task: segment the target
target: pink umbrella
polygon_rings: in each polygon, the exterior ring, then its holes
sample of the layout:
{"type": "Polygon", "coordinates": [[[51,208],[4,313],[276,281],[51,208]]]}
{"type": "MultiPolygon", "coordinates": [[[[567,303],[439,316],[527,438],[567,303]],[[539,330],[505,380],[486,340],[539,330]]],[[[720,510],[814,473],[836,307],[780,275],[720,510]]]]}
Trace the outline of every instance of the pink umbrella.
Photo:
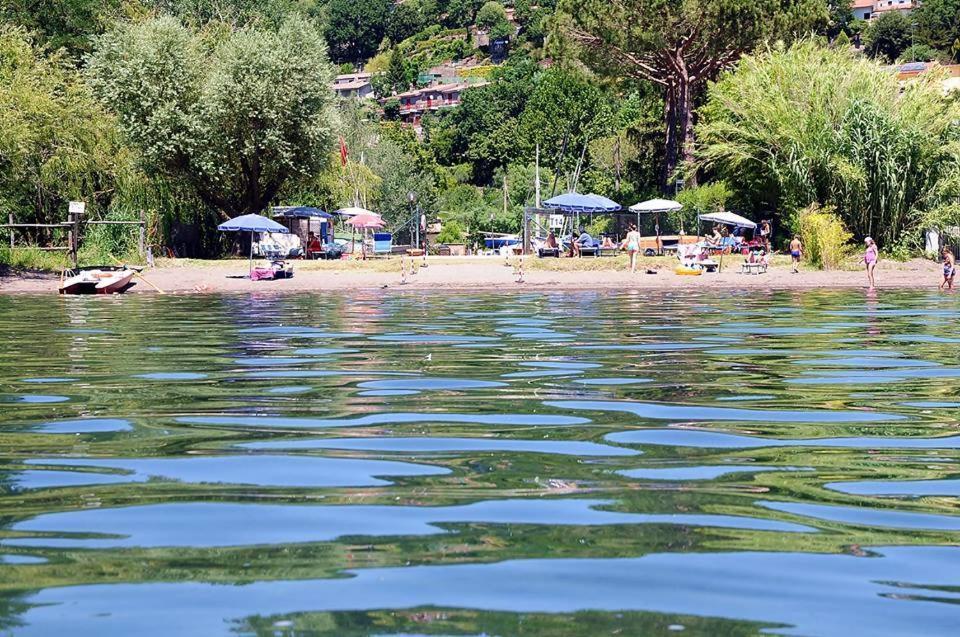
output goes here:
{"type": "Polygon", "coordinates": [[[356,228],[381,228],[386,225],[381,216],[375,213],[370,212],[366,212],[355,215],[345,222],[356,228]]]}
{"type": "MultiPolygon", "coordinates": [[[[381,216],[375,213],[366,211],[355,215],[345,222],[350,225],[355,229],[357,228],[366,229],[376,229],[384,227],[386,225],[381,216]]],[[[365,258],[365,246],[363,242],[361,243],[362,253],[362,258],[365,258]]]]}

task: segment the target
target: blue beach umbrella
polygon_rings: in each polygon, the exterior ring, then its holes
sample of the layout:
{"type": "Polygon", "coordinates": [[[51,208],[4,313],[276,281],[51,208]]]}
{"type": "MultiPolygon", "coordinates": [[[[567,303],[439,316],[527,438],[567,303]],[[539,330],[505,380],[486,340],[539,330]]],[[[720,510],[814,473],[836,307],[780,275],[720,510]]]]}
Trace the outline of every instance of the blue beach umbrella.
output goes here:
{"type": "Polygon", "coordinates": [[[571,192],[556,196],[542,203],[545,208],[560,210],[564,212],[585,213],[594,213],[615,212],[621,210],[621,206],[615,202],[603,196],[594,194],[583,194],[571,192]]]}
{"type": "Polygon", "coordinates": [[[245,231],[250,232],[250,273],[252,273],[253,242],[252,237],[254,232],[260,233],[267,232],[289,233],[288,229],[282,225],[265,217],[255,214],[248,214],[231,219],[219,225],[217,229],[224,232],[233,231],[241,232],[245,231]]]}

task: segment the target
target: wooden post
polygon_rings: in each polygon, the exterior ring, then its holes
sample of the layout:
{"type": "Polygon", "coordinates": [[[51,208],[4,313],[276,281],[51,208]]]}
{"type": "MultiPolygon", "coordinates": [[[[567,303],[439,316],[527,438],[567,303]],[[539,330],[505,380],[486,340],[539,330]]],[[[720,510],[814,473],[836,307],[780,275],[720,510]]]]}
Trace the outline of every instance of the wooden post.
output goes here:
{"type": "Polygon", "coordinates": [[[74,268],[78,268],[78,252],[80,240],[79,236],[80,226],[80,215],[75,213],[70,213],[70,222],[72,223],[71,236],[70,238],[71,242],[70,249],[74,268]]]}
{"type": "Polygon", "coordinates": [[[10,248],[13,249],[15,244],[15,240],[14,235],[15,230],[12,226],[14,223],[14,217],[13,213],[8,213],[8,222],[11,226],[9,229],[10,236],[9,237],[10,248]]]}
{"type": "Polygon", "coordinates": [[[140,221],[138,239],[138,243],[139,255],[144,256],[146,252],[145,245],[146,222],[144,210],[140,209],[140,221]]]}

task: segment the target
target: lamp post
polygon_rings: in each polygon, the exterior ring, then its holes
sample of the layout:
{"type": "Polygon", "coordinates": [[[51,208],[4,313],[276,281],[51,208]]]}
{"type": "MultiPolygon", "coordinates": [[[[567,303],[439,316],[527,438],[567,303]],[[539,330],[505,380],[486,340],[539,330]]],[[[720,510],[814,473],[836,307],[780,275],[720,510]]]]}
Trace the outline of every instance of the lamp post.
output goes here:
{"type": "Polygon", "coordinates": [[[416,207],[417,197],[417,193],[411,190],[407,194],[407,198],[411,208],[411,221],[414,227],[414,228],[411,232],[411,237],[413,240],[414,248],[419,248],[419,227],[420,225],[416,207]]]}

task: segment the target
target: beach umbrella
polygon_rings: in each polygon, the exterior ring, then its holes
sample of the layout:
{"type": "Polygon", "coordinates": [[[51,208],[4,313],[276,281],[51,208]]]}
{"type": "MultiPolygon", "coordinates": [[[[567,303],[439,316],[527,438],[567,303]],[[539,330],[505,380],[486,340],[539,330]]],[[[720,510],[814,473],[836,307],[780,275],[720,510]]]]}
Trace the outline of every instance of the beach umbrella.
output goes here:
{"type": "Polygon", "coordinates": [[[583,194],[571,192],[556,196],[543,202],[544,208],[559,210],[563,212],[582,213],[594,213],[615,212],[621,210],[621,206],[609,199],[600,195],[592,194],[583,194]]]}
{"type": "MultiPolygon", "coordinates": [[[[375,213],[368,211],[364,211],[356,213],[344,222],[355,228],[368,229],[378,229],[384,227],[385,223],[381,216],[375,213]]],[[[362,253],[362,258],[365,258],[365,245],[362,241],[361,247],[362,253]]]]}
{"type": "Polygon", "coordinates": [[[699,215],[699,220],[717,223],[750,229],[755,229],[757,224],[746,218],[731,212],[723,211],[719,212],[699,215]]]}
{"type": "Polygon", "coordinates": [[[662,250],[660,235],[659,214],[662,212],[672,212],[682,209],[683,205],[675,201],[657,198],[635,204],[628,209],[638,215],[638,226],[639,224],[639,215],[651,213],[655,214],[655,230],[658,252],[662,250]]]}
{"type": "Polygon", "coordinates": [[[250,257],[249,270],[252,275],[253,264],[253,233],[273,232],[282,233],[289,233],[289,230],[281,224],[260,215],[254,214],[249,214],[230,219],[230,220],[221,224],[216,228],[220,231],[227,232],[233,231],[240,232],[250,232],[250,257]]]}
{"type": "Polygon", "coordinates": [[[359,214],[376,214],[366,209],[358,207],[346,207],[334,211],[334,214],[346,217],[351,217],[355,216],[359,214]]]}

